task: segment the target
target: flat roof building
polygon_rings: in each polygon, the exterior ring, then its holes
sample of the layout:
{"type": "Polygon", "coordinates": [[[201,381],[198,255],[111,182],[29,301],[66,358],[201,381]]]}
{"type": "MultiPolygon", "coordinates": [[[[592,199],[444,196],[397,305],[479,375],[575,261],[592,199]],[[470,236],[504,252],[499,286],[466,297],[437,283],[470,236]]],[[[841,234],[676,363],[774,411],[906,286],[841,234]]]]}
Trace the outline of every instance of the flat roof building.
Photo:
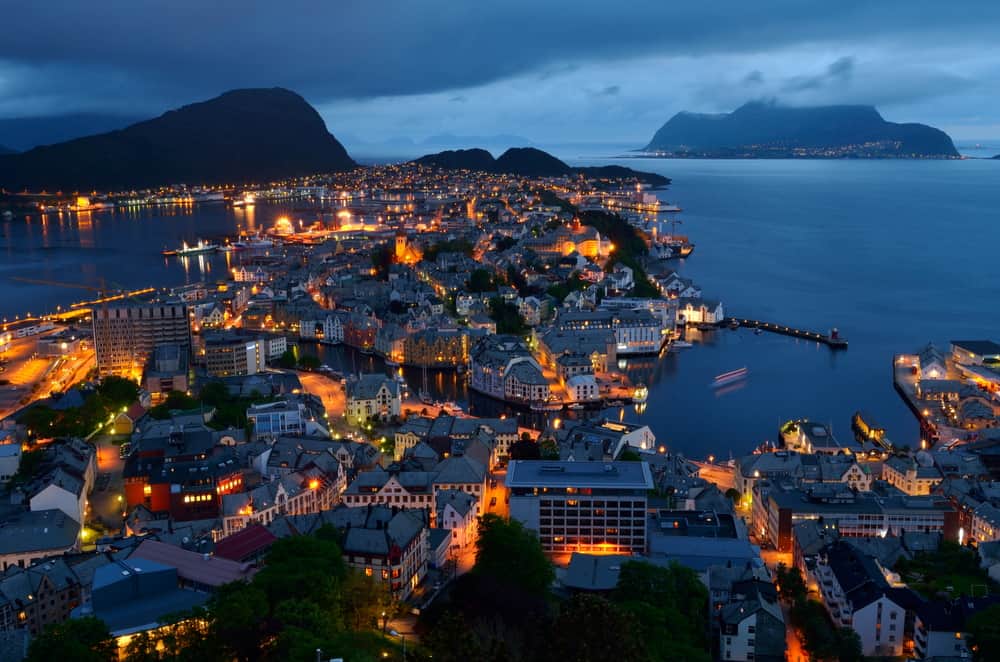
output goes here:
{"type": "Polygon", "coordinates": [[[549,553],[560,554],[575,552],[607,552],[625,554],[636,554],[645,552],[647,493],[654,485],[649,465],[644,462],[581,462],[517,460],[510,462],[505,483],[510,492],[510,516],[538,533],[544,550],[549,553]]]}

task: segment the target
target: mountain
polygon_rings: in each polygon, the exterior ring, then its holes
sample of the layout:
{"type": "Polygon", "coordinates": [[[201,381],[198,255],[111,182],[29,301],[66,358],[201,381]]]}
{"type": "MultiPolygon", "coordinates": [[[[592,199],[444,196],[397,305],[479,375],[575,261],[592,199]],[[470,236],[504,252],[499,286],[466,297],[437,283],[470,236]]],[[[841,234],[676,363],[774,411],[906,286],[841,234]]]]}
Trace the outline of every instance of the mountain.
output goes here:
{"type": "Polygon", "coordinates": [[[835,158],[848,157],[952,158],[960,156],[950,137],[942,131],[922,124],[899,124],[885,121],[873,106],[828,106],[795,108],[780,106],[773,103],[751,102],[728,114],[698,114],[687,112],[678,113],[659,129],[643,152],[665,152],[671,155],[734,158],[785,157],[835,158]]]}
{"type": "Polygon", "coordinates": [[[57,143],[81,137],[120,129],[148,118],[144,117],[111,115],[91,113],[77,113],[43,117],[25,117],[0,119],[0,144],[18,151],[25,151],[37,146],[57,143]]]}
{"type": "Polygon", "coordinates": [[[181,182],[192,184],[265,181],[320,172],[346,170],[356,165],[336,138],[329,133],[320,115],[300,96],[283,88],[233,90],[211,100],[188,105],[123,129],[48,146],[37,147],[23,153],[0,157],[0,186],[11,189],[107,190],[150,187],[181,182]]]}
{"type": "Polygon", "coordinates": [[[16,151],[7,147],[3,145],[0,145],[0,155],[12,154],[16,153],[16,151]]]}
{"type": "Polygon", "coordinates": [[[670,183],[669,178],[653,173],[642,172],[619,166],[581,167],[574,168],[557,158],[541,150],[529,147],[507,149],[500,157],[495,159],[489,151],[480,148],[453,150],[423,156],[412,162],[422,165],[450,170],[470,170],[486,172],[511,174],[528,177],[554,177],[572,174],[582,174],[590,177],[615,179],[634,178],[653,186],[664,186],[670,183]]]}

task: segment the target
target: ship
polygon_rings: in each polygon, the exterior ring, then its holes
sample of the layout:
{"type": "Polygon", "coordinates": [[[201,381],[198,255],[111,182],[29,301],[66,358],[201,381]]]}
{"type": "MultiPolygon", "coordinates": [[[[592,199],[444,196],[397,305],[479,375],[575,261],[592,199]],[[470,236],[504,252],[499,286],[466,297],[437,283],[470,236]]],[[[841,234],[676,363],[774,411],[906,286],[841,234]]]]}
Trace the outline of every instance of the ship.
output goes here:
{"type": "Polygon", "coordinates": [[[161,253],[166,256],[180,256],[182,257],[214,252],[219,248],[216,244],[200,240],[193,246],[188,246],[186,242],[182,242],[181,248],[172,250],[165,250],[161,253]]]}
{"type": "Polygon", "coordinates": [[[721,374],[715,377],[712,383],[712,387],[720,387],[740,381],[746,378],[748,374],[748,368],[744,367],[721,374]]]}
{"type": "Polygon", "coordinates": [[[644,385],[640,383],[633,390],[632,399],[634,403],[645,403],[648,397],[648,388],[644,385]]]}

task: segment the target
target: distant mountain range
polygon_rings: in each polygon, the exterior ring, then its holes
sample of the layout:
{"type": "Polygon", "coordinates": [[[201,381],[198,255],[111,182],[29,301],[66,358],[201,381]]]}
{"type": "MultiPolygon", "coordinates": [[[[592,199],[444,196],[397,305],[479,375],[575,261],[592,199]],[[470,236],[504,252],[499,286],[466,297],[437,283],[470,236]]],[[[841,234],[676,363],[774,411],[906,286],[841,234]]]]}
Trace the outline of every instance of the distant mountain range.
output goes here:
{"type": "Polygon", "coordinates": [[[729,114],[678,113],[659,129],[643,151],[666,155],[717,158],[786,158],[790,157],[827,158],[952,158],[960,156],[950,137],[941,130],[921,124],[899,124],[885,121],[873,106],[852,105],[791,108],[765,102],[750,102],[729,114]]]}
{"type": "Polygon", "coordinates": [[[188,105],[123,129],[31,149],[25,152],[0,157],[0,186],[10,190],[29,189],[72,190],[143,188],[181,182],[190,184],[265,181],[313,173],[346,170],[356,165],[339,142],[328,131],[322,118],[301,96],[282,88],[233,90],[208,101],[188,105]]]}
{"type": "Polygon", "coordinates": [[[496,159],[487,150],[479,148],[445,151],[420,157],[413,162],[423,165],[451,170],[466,170],[510,174],[528,177],[554,177],[575,174],[581,174],[598,178],[635,178],[652,186],[664,186],[670,183],[670,179],[659,174],[636,171],[622,166],[572,167],[554,156],[536,148],[528,147],[508,149],[496,159]]]}
{"type": "Polygon", "coordinates": [[[25,117],[0,119],[0,143],[14,151],[25,151],[37,146],[54,144],[77,138],[120,129],[148,118],[137,116],[126,116],[92,113],[72,113],[67,114],[39,117],[25,117]]]}

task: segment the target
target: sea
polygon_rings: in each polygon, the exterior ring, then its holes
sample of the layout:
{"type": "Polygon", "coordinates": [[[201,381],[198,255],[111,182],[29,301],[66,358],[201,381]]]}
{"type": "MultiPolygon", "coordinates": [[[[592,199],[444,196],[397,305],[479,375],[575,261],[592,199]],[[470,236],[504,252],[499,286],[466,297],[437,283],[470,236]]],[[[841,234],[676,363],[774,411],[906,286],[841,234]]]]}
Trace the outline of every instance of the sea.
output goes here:
{"type": "MultiPolygon", "coordinates": [[[[894,353],[917,351],[931,341],[944,351],[952,339],[1000,339],[1000,161],[977,159],[941,161],[857,160],[665,160],[555,152],[574,165],[618,164],[667,175],[673,182],[657,195],[681,207],[679,231],[697,245],[690,257],[676,261],[675,269],[701,286],[705,298],[722,301],[726,313],[824,332],[834,328],[849,341],[849,349],[837,351],[815,343],[767,333],[724,329],[689,335],[695,346],[665,356],[628,359],[621,365],[634,381],[646,383],[650,391],[647,406],[608,409],[600,416],[648,424],[661,444],[696,458],[744,454],[765,441],[777,441],[778,428],[785,420],[806,418],[831,425],[835,437],[850,437],[852,415],[860,409],[884,428],[894,444],[919,444],[918,425],[892,387],[891,363],[894,353]],[[711,387],[714,376],[745,366],[748,378],[720,390],[711,387]]],[[[0,222],[0,317],[10,320],[94,297],[96,287],[161,287],[223,279],[238,257],[222,255],[167,259],[159,253],[166,247],[270,226],[289,209],[261,204],[248,210],[206,205],[25,217],[0,222]]],[[[425,382],[433,397],[469,405],[475,414],[496,415],[504,411],[537,426],[539,414],[516,411],[468,392],[461,376],[430,371],[425,382]]],[[[346,372],[385,369],[380,360],[344,349],[315,346],[323,362],[346,372]]],[[[415,391],[424,384],[424,373],[407,369],[404,376],[415,391]]]]}

